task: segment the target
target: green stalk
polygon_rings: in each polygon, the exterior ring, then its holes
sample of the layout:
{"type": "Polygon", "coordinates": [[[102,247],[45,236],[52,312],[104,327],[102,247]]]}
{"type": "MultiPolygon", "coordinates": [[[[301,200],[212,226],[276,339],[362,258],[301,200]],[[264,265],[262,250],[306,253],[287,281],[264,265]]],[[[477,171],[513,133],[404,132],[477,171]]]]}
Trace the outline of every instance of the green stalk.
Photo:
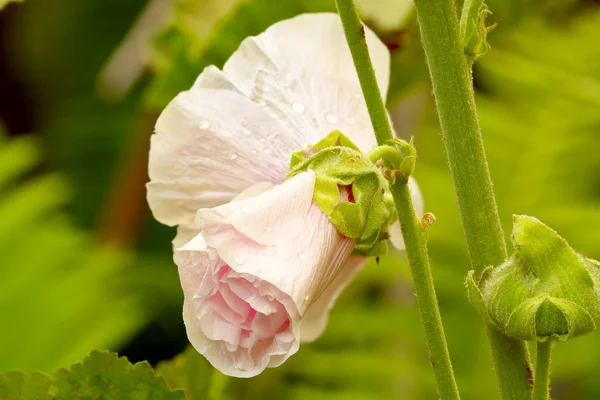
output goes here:
{"type": "MultiPolygon", "coordinates": [[[[465,233],[472,266],[478,278],[485,267],[502,263],[507,257],[506,245],[500,222],[476,112],[470,67],[464,53],[462,42],[459,35],[459,25],[455,5],[452,0],[414,0],[421,31],[422,40],[430,72],[438,113],[465,233]]],[[[487,330],[501,393],[503,399],[520,399],[527,400],[531,398],[529,354],[525,343],[504,337],[489,325],[487,330]]]]}
{"type": "Polygon", "coordinates": [[[389,121],[387,112],[384,101],[379,90],[374,70],[372,65],[367,46],[364,28],[356,12],[353,0],[336,0],[336,6],[342,22],[345,34],[359,79],[362,90],[378,144],[383,145],[394,139],[394,135],[389,121]]]}
{"type": "Polygon", "coordinates": [[[413,206],[408,184],[403,180],[399,179],[391,188],[399,219],[402,225],[402,233],[413,278],[422,322],[424,326],[426,341],[441,400],[460,398],[448,350],[444,331],[439,310],[431,271],[426,243],[427,239],[426,228],[422,226],[413,206]]]}
{"type": "MultiPolygon", "coordinates": [[[[442,400],[456,400],[460,398],[452,367],[438,305],[432,277],[426,243],[427,235],[416,214],[407,184],[408,180],[398,179],[391,188],[402,229],[407,254],[413,277],[421,318],[423,322],[427,345],[439,393],[442,400]]],[[[381,146],[388,144],[394,137],[383,99],[379,90],[369,55],[363,27],[356,12],[353,0],[335,0],[354,62],[378,143],[381,146]]]]}
{"type": "Polygon", "coordinates": [[[550,367],[552,344],[551,340],[543,343],[538,343],[537,348],[537,359],[536,366],[535,383],[533,393],[533,400],[548,400],[550,396],[549,386],[550,382],[550,367]]]}

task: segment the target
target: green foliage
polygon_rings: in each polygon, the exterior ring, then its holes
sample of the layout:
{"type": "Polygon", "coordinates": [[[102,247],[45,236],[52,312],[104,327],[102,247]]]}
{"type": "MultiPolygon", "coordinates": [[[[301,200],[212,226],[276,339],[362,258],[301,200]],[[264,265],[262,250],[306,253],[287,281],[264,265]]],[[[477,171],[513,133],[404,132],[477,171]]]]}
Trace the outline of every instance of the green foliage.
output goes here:
{"type": "Polygon", "coordinates": [[[141,306],[139,293],[126,292],[122,286],[131,259],[129,255],[121,251],[96,245],[91,236],[73,227],[59,207],[68,200],[68,192],[63,179],[55,174],[32,174],[31,170],[39,164],[41,155],[36,140],[28,135],[10,140],[0,134],[0,253],[3,257],[0,272],[0,314],[3,325],[11,328],[0,330],[0,372],[13,369],[50,371],[78,360],[96,346],[112,347],[120,343],[144,323],[148,315],[141,306]]]}
{"type": "Polygon", "coordinates": [[[10,372],[0,375],[0,398],[7,400],[43,400],[96,399],[166,400],[185,400],[184,392],[179,391],[171,391],[167,386],[162,378],[156,376],[150,365],[146,362],[141,362],[134,365],[130,364],[127,359],[118,357],[116,353],[95,350],[80,363],[73,365],[68,369],[60,369],[52,377],[39,373],[28,375],[18,372],[10,372]]]}
{"type": "Polygon", "coordinates": [[[218,382],[224,382],[227,378],[218,371],[213,369],[206,359],[201,355],[192,347],[188,346],[186,350],[171,360],[163,362],[158,365],[156,370],[165,380],[171,389],[180,389],[184,391],[188,400],[216,400],[220,398],[224,389],[218,382]]]}

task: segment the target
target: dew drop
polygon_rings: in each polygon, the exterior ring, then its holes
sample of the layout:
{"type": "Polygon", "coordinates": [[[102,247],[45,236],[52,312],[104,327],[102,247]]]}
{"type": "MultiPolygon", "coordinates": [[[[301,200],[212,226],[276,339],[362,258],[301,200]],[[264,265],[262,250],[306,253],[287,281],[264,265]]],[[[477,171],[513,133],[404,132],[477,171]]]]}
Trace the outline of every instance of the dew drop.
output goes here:
{"type": "Polygon", "coordinates": [[[263,156],[259,154],[258,154],[256,158],[257,158],[258,161],[261,161],[263,158],[263,156]]]}
{"type": "Polygon", "coordinates": [[[272,112],[272,113],[269,114],[270,117],[276,120],[278,119],[278,115],[277,114],[272,112]]]}
{"type": "Polygon", "coordinates": [[[203,130],[210,128],[211,123],[207,120],[201,120],[198,124],[199,128],[203,130]]]}
{"type": "Polygon", "coordinates": [[[307,260],[307,256],[308,257],[306,253],[298,253],[298,258],[303,261],[307,260]]]}
{"type": "Polygon", "coordinates": [[[233,150],[230,150],[229,155],[229,159],[234,160],[238,157],[237,153],[233,150]]]}
{"type": "Polygon", "coordinates": [[[308,296],[305,296],[304,300],[307,301],[310,299],[310,296],[306,295],[308,296]]]}
{"type": "Polygon", "coordinates": [[[335,124],[337,122],[338,118],[336,115],[330,112],[328,112],[325,114],[325,118],[327,122],[331,124],[335,124]]]}
{"type": "Polygon", "coordinates": [[[265,229],[265,230],[267,233],[271,233],[273,230],[274,229],[270,226],[267,226],[265,229]]]}
{"type": "Polygon", "coordinates": [[[252,155],[256,155],[257,153],[257,151],[256,150],[252,150],[251,153],[252,155]]]}
{"type": "Polygon", "coordinates": [[[261,138],[260,141],[261,143],[265,143],[266,139],[265,138],[261,138]]]}
{"type": "Polygon", "coordinates": [[[238,265],[244,263],[246,259],[245,255],[239,253],[235,256],[235,260],[238,265]]]}
{"type": "Polygon", "coordinates": [[[292,110],[298,114],[303,114],[305,110],[305,106],[301,103],[297,102],[294,102],[292,105],[292,110]]]}
{"type": "Polygon", "coordinates": [[[251,135],[252,133],[253,132],[249,129],[245,127],[243,127],[242,126],[241,131],[244,135],[251,135]]]}
{"type": "Polygon", "coordinates": [[[225,130],[223,134],[226,138],[231,138],[233,135],[231,131],[227,130],[225,130]]]}
{"type": "Polygon", "coordinates": [[[271,154],[271,150],[270,149],[266,149],[262,152],[266,155],[267,155],[271,154]]]}
{"type": "Polygon", "coordinates": [[[347,117],[345,121],[346,121],[347,124],[351,125],[355,124],[356,121],[355,121],[354,117],[347,117]]]}

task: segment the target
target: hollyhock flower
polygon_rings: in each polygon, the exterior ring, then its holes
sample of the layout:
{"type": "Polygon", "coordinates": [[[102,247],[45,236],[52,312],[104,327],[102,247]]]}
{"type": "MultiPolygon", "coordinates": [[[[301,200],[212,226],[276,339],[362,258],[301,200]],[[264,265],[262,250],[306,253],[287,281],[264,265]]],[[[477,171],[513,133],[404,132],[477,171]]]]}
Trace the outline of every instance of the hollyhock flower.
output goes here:
{"type": "MultiPolygon", "coordinates": [[[[318,142],[335,129],[343,132],[365,153],[376,145],[373,131],[339,18],[336,14],[304,14],[278,23],[258,36],[246,39],[220,70],[212,65],[204,70],[191,89],[178,95],[161,114],[152,138],[149,168],[148,201],[156,219],[165,224],[178,227],[174,245],[185,300],[183,316],[191,344],[223,373],[240,377],[255,376],[267,367],[278,366],[297,350],[300,341],[315,340],[324,331],[328,312],[339,293],[363,267],[368,258],[352,254],[354,240],[340,234],[330,220],[314,202],[315,172],[308,170],[286,180],[292,153],[318,142]]],[[[381,91],[385,95],[389,80],[389,52],[370,30],[364,29],[381,91]]],[[[402,249],[399,225],[390,229],[391,241],[402,249]]],[[[340,201],[354,201],[348,187],[340,187],[340,201]]],[[[412,181],[415,204],[419,207],[422,203],[416,184],[412,181]]]]}

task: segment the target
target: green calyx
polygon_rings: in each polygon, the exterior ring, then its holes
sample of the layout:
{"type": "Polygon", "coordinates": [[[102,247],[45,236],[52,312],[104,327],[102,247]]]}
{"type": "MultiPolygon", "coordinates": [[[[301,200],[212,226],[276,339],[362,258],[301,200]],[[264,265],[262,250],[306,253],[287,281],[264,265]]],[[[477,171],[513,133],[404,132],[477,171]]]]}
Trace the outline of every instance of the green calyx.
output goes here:
{"type": "Polygon", "coordinates": [[[486,269],[481,278],[477,281],[472,270],[467,277],[467,291],[470,301],[478,311],[492,322],[506,335],[522,340],[535,340],[539,342],[550,340],[565,341],[572,337],[593,331],[600,318],[600,263],[594,260],[588,259],[575,252],[561,236],[535,218],[527,216],[514,216],[512,239],[515,250],[514,254],[503,264],[497,267],[486,269]]]}
{"type": "Polygon", "coordinates": [[[487,26],[485,21],[487,16],[491,14],[483,0],[466,0],[463,5],[459,28],[465,54],[471,62],[485,55],[489,48],[487,41],[487,33],[495,27],[495,25],[487,26]]]}
{"type": "Polygon", "coordinates": [[[339,131],[333,131],[321,141],[307,149],[297,152],[292,155],[288,177],[310,169],[315,172],[316,178],[313,199],[334,225],[340,233],[355,240],[355,252],[371,256],[385,255],[387,251],[388,228],[397,218],[393,201],[389,189],[389,185],[379,168],[364,155],[353,142],[339,131]]]}

